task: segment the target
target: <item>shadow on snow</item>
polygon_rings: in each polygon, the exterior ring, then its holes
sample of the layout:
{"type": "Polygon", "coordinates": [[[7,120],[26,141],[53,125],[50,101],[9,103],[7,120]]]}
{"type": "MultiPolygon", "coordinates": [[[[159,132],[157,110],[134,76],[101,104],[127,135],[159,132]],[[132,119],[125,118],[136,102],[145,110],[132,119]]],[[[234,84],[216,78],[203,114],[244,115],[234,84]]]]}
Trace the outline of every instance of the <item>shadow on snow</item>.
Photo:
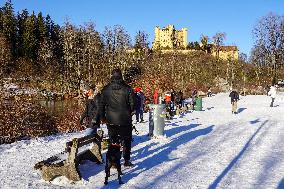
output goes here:
{"type": "Polygon", "coordinates": [[[226,175],[237,162],[242,156],[250,145],[250,144],[252,141],[262,128],[268,121],[267,119],[266,121],[264,121],[261,125],[251,137],[240,152],[239,153],[230,163],[223,171],[215,180],[208,188],[209,189],[215,189],[217,186],[226,175]]]}
{"type": "Polygon", "coordinates": [[[238,113],[240,113],[247,109],[248,108],[239,108],[237,112],[238,113]]]}
{"type": "MultiPolygon", "coordinates": [[[[152,145],[148,145],[136,150],[137,155],[132,159],[134,160],[144,158],[146,159],[128,172],[126,174],[123,178],[125,182],[133,178],[147,170],[151,169],[152,168],[157,167],[161,164],[176,160],[177,158],[170,158],[169,156],[173,151],[177,150],[179,146],[191,141],[200,136],[206,135],[212,132],[214,125],[209,126],[209,127],[201,129],[188,132],[185,133],[172,140],[164,145],[161,146],[155,149],[151,150],[152,145]]],[[[179,133],[183,131],[187,131],[191,129],[192,128],[199,126],[201,124],[191,124],[187,126],[182,126],[178,128],[173,128],[169,130],[166,131],[166,135],[169,137],[179,133]]],[[[160,177],[153,180],[152,183],[154,183],[160,179],[160,177]]],[[[149,185],[144,187],[146,188],[151,186],[151,182],[149,185]]],[[[166,172],[170,173],[174,168],[166,172]]]]}
{"type": "Polygon", "coordinates": [[[279,184],[277,188],[278,189],[284,189],[284,177],[279,184]]]}

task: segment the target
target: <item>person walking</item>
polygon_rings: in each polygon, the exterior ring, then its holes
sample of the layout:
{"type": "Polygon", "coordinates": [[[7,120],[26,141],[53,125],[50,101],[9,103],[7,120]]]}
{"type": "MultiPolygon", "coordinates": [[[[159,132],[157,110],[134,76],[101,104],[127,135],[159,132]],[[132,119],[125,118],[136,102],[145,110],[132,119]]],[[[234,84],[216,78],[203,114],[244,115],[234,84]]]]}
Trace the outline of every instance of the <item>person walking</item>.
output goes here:
{"type": "Polygon", "coordinates": [[[145,98],[144,93],[143,93],[141,88],[137,88],[135,89],[136,103],[136,108],[135,112],[136,116],[136,121],[138,124],[140,118],[140,122],[141,124],[144,120],[143,119],[144,108],[144,104],[145,98]]]}
{"type": "Polygon", "coordinates": [[[100,126],[100,116],[98,112],[99,107],[100,95],[97,90],[95,85],[92,85],[89,90],[88,90],[86,103],[84,112],[83,113],[81,116],[80,120],[80,124],[83,125],[85,119],[86,126],[85,135],[93,135],[97,133],[97,130],[100,126]]]}
{"type": "Polygon", "coordinates": [[[237,102],[239,99],[239,95],[237,91],[236,90],[232,90],[230,94],[229,95],[230,99],[231,97],[232,110],[232,114],[237,114],[237,102]]]}
{"type": "Polygon", "coordinates": [[[170,93],[170,114],[172,118],[174,115],[175,106],[176,94],[173,88],[172,90],[171,88],[170,93]]]}
{"type": "Polygon", "coordinates": [[[271,96],[271,100],[270,107],[274,107],[273,106],[276,96],[276,87],[272,85],[270,88],[269,93],[268,91],[268,96],[271,96]]]}
{"type": "Polygon", "coordinates": [[[110,81],[103,89],[101,93],[100,107],[99,108],[102,122],[107,124],[108,133],[111,140],[117,137],[120,137],[123,146],[123,150],[124,166],[133,166],[130,160],[131,151],[132,131],[132,116],[134,112],[135,108],[135,96],[133,91],[131,87],[125,83],[123,79],[122,74],[120,69],[114,69],[111,76],[110,81]]]}

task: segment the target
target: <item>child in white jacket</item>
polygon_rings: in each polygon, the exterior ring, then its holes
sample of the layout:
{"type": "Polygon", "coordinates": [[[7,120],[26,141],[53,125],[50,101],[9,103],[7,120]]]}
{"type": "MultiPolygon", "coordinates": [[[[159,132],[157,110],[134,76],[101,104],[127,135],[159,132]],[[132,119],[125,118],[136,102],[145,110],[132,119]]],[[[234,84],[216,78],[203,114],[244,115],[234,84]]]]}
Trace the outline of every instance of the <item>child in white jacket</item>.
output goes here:
{"type": "Polygon", "coordinates": [[[273,107],[273,104],[276,97],[276,87],[275,86],[271,86],[269,91],[268,94],[270,97],[271,95],[271,101],[272,99],[270,106],[271,107],[273,107]]]}

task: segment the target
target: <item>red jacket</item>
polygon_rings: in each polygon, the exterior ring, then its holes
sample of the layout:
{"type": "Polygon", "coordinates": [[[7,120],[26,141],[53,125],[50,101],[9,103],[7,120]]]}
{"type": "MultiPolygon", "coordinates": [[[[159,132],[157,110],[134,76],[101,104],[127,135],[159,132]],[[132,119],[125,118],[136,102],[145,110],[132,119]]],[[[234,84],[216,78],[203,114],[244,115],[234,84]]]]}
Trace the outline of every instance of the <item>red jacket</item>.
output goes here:
{"type": "Polygon", "coordinates": [[[166,93],[165,98],[166,103],[169,103],[171,100],[171,94],[167,94],[166,93]]]}
{"type": "Polygon", "coordinates": [[[158,104],[158,92],[159,91],[155,90],[153,97],[154,104],[158,104]]]}

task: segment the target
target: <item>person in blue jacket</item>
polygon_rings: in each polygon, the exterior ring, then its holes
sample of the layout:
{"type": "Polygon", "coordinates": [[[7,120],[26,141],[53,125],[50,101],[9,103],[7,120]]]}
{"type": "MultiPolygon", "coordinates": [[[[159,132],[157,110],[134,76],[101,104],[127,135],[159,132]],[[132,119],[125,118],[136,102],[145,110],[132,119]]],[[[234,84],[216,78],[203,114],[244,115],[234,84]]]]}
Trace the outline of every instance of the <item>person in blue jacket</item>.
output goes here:
{"type": "Polygon", "coordinates": [[[143,122],[144,120],[143,121],[144,105],[145,97],[144,93],[143,93],[141,88],[137,88],[135,89],[136,103],[136,107],[135,111],[136,115],[136,120],[137,124],[139,122],[143,122]]]}

